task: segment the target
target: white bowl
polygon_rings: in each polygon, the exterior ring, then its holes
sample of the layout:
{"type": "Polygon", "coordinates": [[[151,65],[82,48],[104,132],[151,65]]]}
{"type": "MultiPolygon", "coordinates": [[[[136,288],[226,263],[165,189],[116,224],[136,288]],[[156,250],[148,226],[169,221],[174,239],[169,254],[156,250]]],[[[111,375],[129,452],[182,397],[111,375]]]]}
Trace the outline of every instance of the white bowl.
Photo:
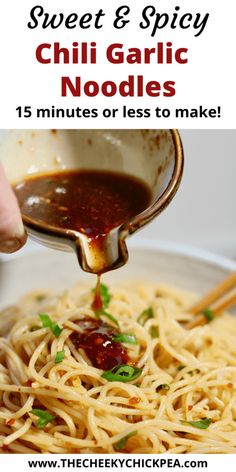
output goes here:
{"type": "MultiPolygon", "coordinates": [[[[201,294],[209,290],[231,272],[236,270],[236,262],[230,260],[223,257],[214,255],[202,250],[178,245],[158,243],[148,240],[137,238],[129,242],[129,261],[125,266],[117,270],[105,274],[103,280],[115,282],[126,279],[141,279],[168,283],[201,294]]],[[[29,252],[23,251],[23,255],[20,254],[0,262],[0,308],[15,303],[20,296],[32,290],[52,289],[58,292],[70,287],[81,280],[89,282],[95,286],[96,281],[95,276],[83,272],[80,268],[75,255],[41,248],[36,252],[29,252]]]]}

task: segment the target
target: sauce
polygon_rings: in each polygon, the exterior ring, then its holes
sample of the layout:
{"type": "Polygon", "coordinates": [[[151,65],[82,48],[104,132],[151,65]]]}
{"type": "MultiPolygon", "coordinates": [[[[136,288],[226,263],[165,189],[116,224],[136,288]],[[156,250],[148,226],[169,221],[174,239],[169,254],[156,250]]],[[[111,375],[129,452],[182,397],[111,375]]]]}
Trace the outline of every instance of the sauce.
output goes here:
{"type": "Polygon", "coordinates": [[[92,309],[96,312],[102,309],[103,305],[103,304],[100,292],[101,278],[102,277],[98,274],[97,278],[97,282],[95,290],[94,299],[92,305],[92,309]]]}
{"type": "MultiPolygon", "coordinates": [[[[152,195],[149,187],[140,179],[124,174],[107,171],[91,170],[80,170],[78,171],[64,171],[54,174],[46,174],[28,178],[15,185],[14,189],[19,202],[22,214],[41,224],[46,224],[52,227],[76,231],[84,235],[87,239],[89,247],[99,262],[96,271],[99,276],[106,270],[107,265],[105,248],[106,238],[112,229],[118,227],[147,208],[150,204],[152,195]]],[[[102,302],[100,297],[99,282],[99,277],[93,305],[94,312],[102,308],[102,302]]]]}
{"type": "Polygon", "coordinates": [[[43,222],[55,227],[74,230],[84,234],[91,240],[95,240],[97,244],[114,228],[120,225],[132,217],[140,213],[149,206],[151,199],[151,192],[148,186],[141,180],[125,174],[93,170],[82,170],[80,171],[68,171],[55,174],[47,174],[29,178],[15,185],[15,191],[23,214],[39,222],[43,222]]]}
{"type": "Polygon", "coordinates": [[[92,363],[94,367],[104,370],[109,370],[116,366],[128,363],[129,359],[127,351],[121,343],[113,341],[113,338],[119,333],[116,329],[99,319],[95,319],[86,317],[82,320],[77,321],[77,325],[82,329],[82,333],[73,332],[70,338],[76,349],[82,348],[92,363]]]}

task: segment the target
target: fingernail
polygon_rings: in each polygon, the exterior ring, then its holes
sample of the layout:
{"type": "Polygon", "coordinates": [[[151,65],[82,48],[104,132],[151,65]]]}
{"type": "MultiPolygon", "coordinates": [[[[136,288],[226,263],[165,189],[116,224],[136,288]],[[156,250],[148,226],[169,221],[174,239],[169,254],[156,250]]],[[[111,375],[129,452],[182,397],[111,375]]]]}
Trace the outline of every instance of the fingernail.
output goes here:
{"type": "Polygon", "coordinates": [[[18,223],[17,227],[15,231],[15,237],[21,239],[23,238],[24,239],[26,235],[26,239],[27,237],[24,227],[22,219],[20,219],[20,221],[18,223]]]}
{"type": "Polygon", "coordinates": [[[27,238],[27,234],[24,230],[24,232],[21,236],[17,236],[10,238],[6,240],[0,240],[0,252],[4,253],[9,254],[16,252],[18,250],[23,247],[26,242],[27,238]]]}

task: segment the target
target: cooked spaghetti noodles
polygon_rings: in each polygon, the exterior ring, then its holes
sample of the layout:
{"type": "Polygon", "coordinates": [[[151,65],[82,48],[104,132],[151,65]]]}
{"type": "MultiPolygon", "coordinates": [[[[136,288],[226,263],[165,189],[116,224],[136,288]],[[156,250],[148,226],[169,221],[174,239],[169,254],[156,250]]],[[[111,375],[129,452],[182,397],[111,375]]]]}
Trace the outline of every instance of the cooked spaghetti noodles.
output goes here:
{"type": "Polygon", "coordinates": [[[105,313],[100,313],[100,321],[103,329],[111,330],[109,336],[118,339],[118,347],[129,356],[126,367],[118,366],[105,372],[94,362],[83,333],[85,323],[90,326],[89,337],[97,314],[91,309],[93,294],[91,287],[80,286],[58,297],[39,293],[30,294],[19,302],[18,306],[6,309],[0,316],[0,444],[2,453],[112,453],[116,452],[147,453],[236,453],[236,320],[227,313],[203,326],[187,331],[182,323],[192,318],[187,309],[195,299],[194,295],[170,287],[137,282],[110,288],[105,313]],[[84,348],[74,342],[75,335],[84,340],[84,348]]]}

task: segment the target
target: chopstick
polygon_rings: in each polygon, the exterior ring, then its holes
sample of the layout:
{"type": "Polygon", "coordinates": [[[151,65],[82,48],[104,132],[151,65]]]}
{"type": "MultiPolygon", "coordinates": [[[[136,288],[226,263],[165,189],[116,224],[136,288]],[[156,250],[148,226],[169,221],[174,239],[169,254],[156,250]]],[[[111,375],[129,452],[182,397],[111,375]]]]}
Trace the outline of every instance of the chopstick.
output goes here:
{"type": "Polygon", "coordinates": [[[236,273],[234,272],[227,278],[189,309],[188,311],[194,315],[196,315],[193,319],[185,324],[185,328],[189,329],[206,324],[208,321],[207,317],[202,314],[203,310],[210,309],[214,316],[218,316],[226,309],[236,304],[236,273]]]}

